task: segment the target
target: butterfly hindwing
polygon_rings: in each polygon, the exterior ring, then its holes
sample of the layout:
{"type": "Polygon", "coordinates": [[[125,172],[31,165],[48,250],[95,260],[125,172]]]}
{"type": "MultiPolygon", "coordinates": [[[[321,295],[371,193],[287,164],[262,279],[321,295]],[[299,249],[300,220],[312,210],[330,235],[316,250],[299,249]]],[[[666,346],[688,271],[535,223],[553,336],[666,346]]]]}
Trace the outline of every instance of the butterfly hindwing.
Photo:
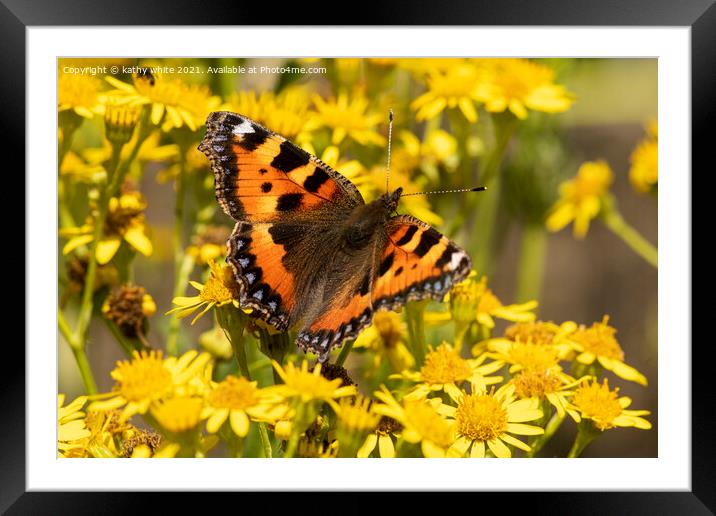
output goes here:
{"type": "Polygon", "coordinates": [[[428,299],[442,300],[453,284],[466,278],[471,268],[470,260],[467,254],[454,243],[427,224],[411,216],[401,215],[392,218],[387,225],[388,242],[381,254],[380,263],[375,274],[371,291],[372,303],[375,309],[393,310],[409,301],[428,299]]]}
{"type": "Polygon", "coordinates": [[[283,247],[275,244],[270,234],[271,224],[259,223],[238,222],[228,242],[227,262],[232,268],[240,288],[240,305],[245,308],[250,308],[258,313],[260,317],[280,330],[287,330],[290,316],[295,306],[294,275],[287,270],[282,262],[285,252],[283,247]]]}
{"type": "Polygon", "coordinates": [[[252,222],[265,222],[328,211],[336,204],[348,208],[365,203],[357,189],[350,181],[309,153],[250,119],[231,112],[212,112],[207,119],[207,133],[198,148],[210,158],[215,178],[215,189],[217,198],[224,211],[234,219],[252,222]]]}

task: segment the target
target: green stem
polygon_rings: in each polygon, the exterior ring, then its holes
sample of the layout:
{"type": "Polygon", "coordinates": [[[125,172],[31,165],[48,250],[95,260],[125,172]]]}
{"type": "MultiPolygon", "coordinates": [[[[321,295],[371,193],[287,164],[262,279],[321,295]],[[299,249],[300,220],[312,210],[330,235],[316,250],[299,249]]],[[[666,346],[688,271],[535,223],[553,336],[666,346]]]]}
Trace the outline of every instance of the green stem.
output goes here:
{"type": "Polygon", "coordinates": [[[602,432],[594,427],[590,421],[586,420],[582,420],[578,426],[578,431],[576,439],[567,456],[569,458],[579,458],[586,447],[602,434],[602,432]]]}
{"type": "Polygon", "coordinates": [[[296,452],[299,440],[303,430],[300,426],[304,419],[305,405],[301,403],[297,407],[292,430],[284,454],[284,458],[293,458],[296,452]]]}
{"type": "Polygon", "coordinates": [[[133,356],[133,352],[139,348],[131,342],[119,329],[113,322],[105,318],[103,318],[107,327],[117,341],[120,345],[127,356],[131,358],[133,356]]]}
{"type": "Polygon", "coordinates": [[[426,352],[426,342],[424,330],[424,311],[426,306],[426,302],[410,302],[405,306],[406,314],[406,320],[408,328],[409,338],[413,355],[417,364],[423,364],[426,352]]]}
{"type": "Polygon", "coordinates": [[[58,326],[61,333],[69,345],[73,349],[77,347],[71,330],[61,310],[58,307],[58,326]]]}
{"type": "MultiPolygon", "coordinates": [[[[94,223],[93,239],[90,248],[90,254],[88,260],[88,265],[75,335],[77,340],[84,348],[88,328],[93,308],[92,296],[94,290],[95,278],[98,265],[96,254],[97,248],[103,231],[108,208],[108,204],[111,197],[110,193],[114,178],[113,176],[111,181],[108,176],[109,184],[105,186],[99,197],[98,203],[97,214],[94,223]]],[[[112,144],[112,154],[108,171],[115,171],[113,175],[117,175],[118,162],[122,147],[122,144],[112,144]]]]}
{"type": "Polygon", "coordinates": [[[540,293],[542,282],[547,248],[546,243],[547,242],[546,233],[542,226],[531,224],[527,224],[523,228],[518,270],[516,302],[521,303],[540,298],[540,293]]]}
{"type": "Polygon", "coordinates": [[[479,199],[473,223],[473,240],[476,244],[475,269],[479,273],[488,275],[492,272],[494,247],[494,237],[500,198],[501,177],[499,173],[506,150],[517,125],[517,118],[509,114],[493,114],[492,119],[494,124],[495,142],[492,152],[487,159],[480,175],[480,183],[488,189],[479,199]]]}
{"type": "Polygon", "coordinates": [[[342,366],[345,362],[346,359],[350,353],[352,349],[354,341],[352,338],[344,343],[338,356],[336,360],[335,365],[342,366]]]}
{"type": "Polygon", "coordinates": [[[526,454],[526,457],[535,457],[538,452],[542,449],[547,442],[549,442],[564,420],[566,414],[561,415],[555,413],[545,428],[545,432],[531,443],[531,451],[526,454]]]}
{"type": "Polygon", "coordinates": [[[614,208],[605,210],[603,214],[602,219],[607,227],[618,236],[637,254],[655,268],[658,268],[658,249],[645,239],[642,235],[626,222],[618,211],[614,208]]]}
{"type": "Polygon", "coordinates": [[[87,356],[83,347],[71,347],[76,360],[85,389],[85,392],[89,395],[97,394],[97,388],[90,366],[87,356]]]}
{"type": "MultiPolygon", "coordinates": [[[[189,277],[194,267],[194,260],[192,256],[188,254],[184,254],[179,268],[177,277],[175,281],[173,297],[178,297],[184,295],[187,282],[188,284],[189,277]]],[[[169,323],[166,348],[168,355],[173,356],[178,355],[178,333],[180,322],[179,318],[172,318],[169,323]]]]}
{"type": "Polygon", "coordinates": [[[258,425],[260,437],[265,458],[272,458],[272,447],[269,438],[265,423],[259,423],[258,425]]]}

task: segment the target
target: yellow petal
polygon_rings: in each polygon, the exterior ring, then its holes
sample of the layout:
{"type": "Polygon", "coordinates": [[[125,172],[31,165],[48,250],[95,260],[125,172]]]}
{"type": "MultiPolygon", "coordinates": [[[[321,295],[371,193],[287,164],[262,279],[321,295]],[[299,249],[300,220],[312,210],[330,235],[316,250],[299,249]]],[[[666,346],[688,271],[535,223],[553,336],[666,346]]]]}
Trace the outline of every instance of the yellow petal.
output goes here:
{"type": "Polygon", "coordinates": [[[463,457],[467,451],[470,445],[471,441],[470,441],[464,437],[459,437],[450,447],[448,450],[448,457],[463,457]]]}
{"type": "Polygon", "coordinates": [[[365,458],[369,457],[372,452],[375,448],[378,441],[378,437],[375,433],[371,433],[365,440],[363,444],[359,449],[356,454],[357,458],[365,458]]]}
{"type": "Polygon", "coordinates": [[[445,458],[445,450],[444,450],[433,443],[431,441],[423,440],[421,446],[424,457],[429,458],[445,458]]]}
{"type": "Polygon", "coordinates": [[[485,441],[473,441],[472,447],[470,451],[470,458],[485,458],[485,441]]]}
{"type": "Polygon", "coordinates": [[[145,256],[151,256],[153,249],[152,243],[145,234],[143,226],[133,226],[125,232],[124,237],[127,242],[135,249],[145,256]]]}
{"type": "Polygon", "coordinates": [[[382,458],[395,458],[395,448],[391,437],[386,435],[387,436],[380,436],[378,439],[379,453],[382,458]]]}
{"type": "Polygon", "coordinates": [[[501,434],[500,439],[509,444],[515,447],[523,450],[528,452],[531,451],[530,446],[523,442],[507,434],[501,434]]]}
{"type": "Polygon", "coordinates": [[[97,245],[96,252],[96,256],[97,262],[101,265],[107,264],[113,257],[116,253],[120,246],[121,240],[117,237],[111,237],[111,238],[100,240],[97,245]]]}
{"type": "Polygon", "coordinates": [[[240,410],[232,410],[230,413],[230,421],[231,427],[236,435],[240,437],[244,437],[248,434],[249,428],[249,421],[248,417],[244,411],[240,410]]]}
{"type": "Polygon", "coordinates": [[[208,418],[206,427],[208,433],[216,433],[226,420],[229,414],[229,409],[218,409],[208,418]]]}
{"type": "Polygon", "coordinates": [[[508,432],[520,435],[540,435],[544,433],[544,429],[536,426],[517,423],[507,423],[507,430],[508,432]]]}
{"type": "Polygon", "coordinates": [[[501,440],[497,439],[487,440],[487,445],[494,455],[499,458],[511,458],[511,454],[510,450],[501,440]]]}
{"type": "Polygon", "coordinates": [[[72,238],[67,242],[63,248],[63,254],[67,255],[75,249],[83,245],[87,244],[93,240],[93,235],[81,235],[72,238]]]}

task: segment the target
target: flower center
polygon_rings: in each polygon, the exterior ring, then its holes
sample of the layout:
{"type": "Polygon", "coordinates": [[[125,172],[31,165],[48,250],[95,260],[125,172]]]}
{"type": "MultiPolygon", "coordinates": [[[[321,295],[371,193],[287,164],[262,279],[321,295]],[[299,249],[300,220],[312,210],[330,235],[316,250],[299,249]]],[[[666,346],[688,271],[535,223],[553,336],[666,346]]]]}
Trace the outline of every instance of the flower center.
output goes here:
{"type": "Polygon", "coordinates": [[[461,398],[456,411],[456,419],[458,432],[469,439],[474,440],[487,441],[498,437],[506,431],[508,422],[507,413],[498,400],[487,394],[466,394],[461,398]]]}
{"type": "Polygon", "coordinates": [[[600,385],[599,383],[585,384],[579,387],[575,392],[572,401],[583,413],[587,417],[591,418],[598,429],[604,430],[615,426],[612,421],[621,414],[622,408],[617,399],[618,392],[618,388],[610,392],[607,379],[604,379],[604,383],[600,385]]]}
{"type": "Polygon", "coordinates": [[[424,401],[413,401],[411,402],[406,402],[405,407],[406,418],[409,424],[414,427],[424,440],[430,441],[439,446],[446,448],[452,444],[452,433],[448,424],[437,412],[424,401]]]}
{"type": "Polygon", "coordinates": [[[602,322],[593,324],[590,328],[586,328],[582,327],[575,332],[572,337],[575,341],[583,346],[584,350],[592,354],[620,361],[624,360],[624,353],[614,336],[616,332],[615,328],[608,326],[608,316],[605,316],[602,322]]]}
{"type": "Polygon", "coordinates": [[[430,352],[426,358],[424,364],[421,369],[421,374],[425,382],[431,384],[439,384],[454,383],[464,381],[472,375],[472,370],[468,361],[460,357],[456,351],[446,344],[443,344],[436,349],[430,352]]]}
{"type": "Polygon", "coordinates": [[[527,370],[516,376],[512,379],[512,383],[515,387],[515,393],[520,399],[529,398],[538,398],[542,399],[549,393],[554,393],[560,388],[561,382],[559,378],[548,370],[527,370]]]}
{"type": "Polygon", "coordinates": [[[388,435],[392,433],[400,432],[403,428],[399,422],[394,419],[387,416],[381,416],[378,425],[377,432],[382,435],[388,435]]]}
{"type": "Polygon", "coordinates": [[[240,409],[245,409],[255,405],[258,401],[258,391],[255,385],[250,382],[243,377],[238,378],[230,375],[213,389],[209,396],[208,402],[215,408],[240,409]]]}
{"type": "Polygon", "coordinates": [[[527,322],[514,324],[508,327],[504,332],[504,336],[512,341],[527,342],[531,342],[537,345],[551,345],[556,334],[556,330],[553,324],[542,322],[527,322]]]}
{"type": "Polygon", "coordinates": [[[179,397],[169,399],[152,407],[152,414],[163,428],[170,432],[182,432],[193,428],[199,423],[202,407],[202,402],[199,398],[183,397],[179,397]]]}
{"type": "Polygon", "coordinates": [[[110,375],[117,380],[120,394],[129,401],[138,401],[161,396],[172,385],[172,377],[170,371],[164,367],[161,351],[135,353],[132,361],[120,361],[110,375]]]}
{"type": "Polygon", "coordinates": [[[220,305],[227,303],[238,297],[236,294],[238,289],[236,286],[231,269],[226,266],[217,265],[212,263],[210,265],[212,273],[199,294],[202,301],[207,302],[213,302],[220,305]]]}
{"type": "Polygon", "coordinates": [[[121,235],[133,224],[141,221],[143,211],[146,207],[145,201],[137,191],[133,193],[124,194],[117,198],[110,199],[109,205],[104,228],[105,235],[121,235]]]}

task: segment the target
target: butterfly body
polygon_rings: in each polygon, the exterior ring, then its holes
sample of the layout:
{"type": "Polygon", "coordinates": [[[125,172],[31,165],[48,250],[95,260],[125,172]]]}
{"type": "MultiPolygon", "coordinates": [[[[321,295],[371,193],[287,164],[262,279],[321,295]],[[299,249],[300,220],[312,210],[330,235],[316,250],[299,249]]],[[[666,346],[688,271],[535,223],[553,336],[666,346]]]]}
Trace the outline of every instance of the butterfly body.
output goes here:
{"type": "Polygon", "coordinates": [[[254,309],[257,316],[282,331],[295,327],[299,329],[297,343],[304,351],[314,351],[323,362],[332,348],[355,336],[370,323],[375,309],[396,309],[408,301],[429,298],[440,300],[453,284],[467,276],[471,266],[467,253],[430,226],[408,215],[394,215],[402,192],[402,187],[366,204],[357,188],[347,179],[315,157],[254,121],[236,113],[216,112],[208,116],[206,136],[198,148],[210,158],[214,173],[217,199],[225,212],[238,222],[228,242],[227,259],[240,286],[240,305],[254,309]]]}

